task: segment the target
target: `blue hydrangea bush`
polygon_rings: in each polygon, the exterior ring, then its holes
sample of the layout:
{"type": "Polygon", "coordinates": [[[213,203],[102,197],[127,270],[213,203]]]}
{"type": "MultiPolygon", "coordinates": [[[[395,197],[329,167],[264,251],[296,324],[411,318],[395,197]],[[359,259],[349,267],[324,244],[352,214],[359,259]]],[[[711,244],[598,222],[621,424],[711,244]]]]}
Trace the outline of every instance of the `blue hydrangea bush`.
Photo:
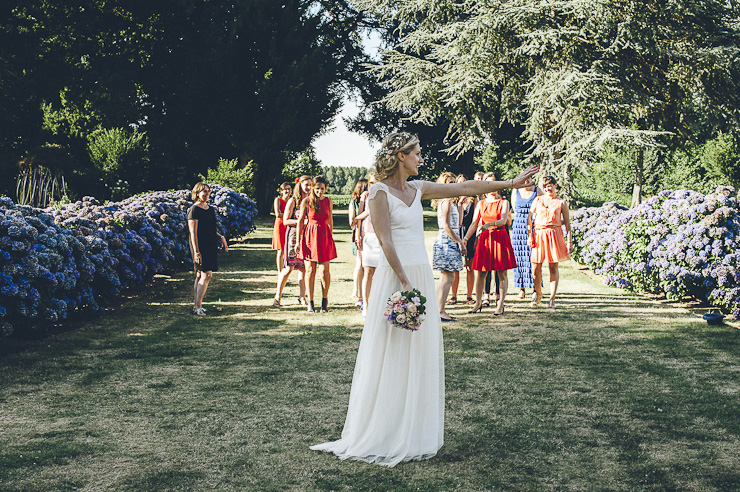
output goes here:
{"type": "Polygon", "coordinates": [[[708,302],[740,319],[740,265],[738,249],[740,245],[740,206],[734,188],[721,186],[713,194],[705,195],[689,190],[663,191],[635,208],[628,209],[613,202],[606,203],[601,207],[582,208],[572,213],[573,243],[573,258],[603,276],[606,284],[632,290],[660,294],[672,299],[691,297],[708,302]]]}
{"type": "MultiPolygon", "coordinates": [[[[0,337],[46,327],[57,323],[77,313],[98,311],[111,300],[119,297],[123,291],[138,287],[160,272],[182,270],[193,266],[188,246],[187,209],[193,204],[189,190],[147,192],[122,201],[102,205],[91,196],[58,208],[38,209],[16,204],[9,198],[0,198],[0,337]]],[[[216,207],[219,232],[229,238],[240,237],[252,231],[257,210],[253,201],[245,195],[225,187],[212,184],[212,205],[216,207]]]]}

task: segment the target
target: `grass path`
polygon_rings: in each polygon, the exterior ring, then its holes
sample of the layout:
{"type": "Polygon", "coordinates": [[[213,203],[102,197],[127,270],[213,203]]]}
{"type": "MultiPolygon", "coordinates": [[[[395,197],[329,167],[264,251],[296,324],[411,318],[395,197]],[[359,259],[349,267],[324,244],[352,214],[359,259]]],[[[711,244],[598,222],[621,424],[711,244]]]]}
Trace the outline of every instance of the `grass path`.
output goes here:
{"type": "MultiPolygon", "coordinates": [[[[269,225],[265,224],[224,257],[205,300],[210,312],[206,319],[189,316],[192,276],[188,273],[158,278],[154,285],[101,316],[39,341],[0,340],[0,491],[131,490],[307,490],[448,490],[716,491],[740,490],[740,331],[731,326],[709,327],[685,307],[609,288],[570,265],[562,265],[559,309],[553,312],[510,297],[505,316],[493,318],[492,309],[470,316],[460,304],[449,311],[462,320],[444,325],[447,395],[445,445],[435,459],[386,469],[310,451],[308,445],[339,437],[344,419],[354,363],[362,325],[350,298],[352,259],[347,228],[336,231],[340,258],[332,263],[331,312],[309,316],[296,302],[294,278],[289,284],[283,309],[271,308],[275,277],[269,225]]],[[[435,232],[427,230],[427,244],[431,247],[435,232]]]]}

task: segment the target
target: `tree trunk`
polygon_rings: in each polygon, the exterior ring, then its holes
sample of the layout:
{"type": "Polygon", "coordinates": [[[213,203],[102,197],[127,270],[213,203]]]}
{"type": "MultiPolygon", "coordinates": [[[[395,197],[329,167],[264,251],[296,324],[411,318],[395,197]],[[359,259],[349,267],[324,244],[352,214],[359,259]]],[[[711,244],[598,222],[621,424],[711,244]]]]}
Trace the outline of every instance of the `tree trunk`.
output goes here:
{"type": "Polygon", "coordinates": [[[640,148],[638,151],[635,165],[635,169],[633,189],[631,208],[634,208],[641,203],[641,196],[643,184],[644,160],[644,149],[640,148]]]}

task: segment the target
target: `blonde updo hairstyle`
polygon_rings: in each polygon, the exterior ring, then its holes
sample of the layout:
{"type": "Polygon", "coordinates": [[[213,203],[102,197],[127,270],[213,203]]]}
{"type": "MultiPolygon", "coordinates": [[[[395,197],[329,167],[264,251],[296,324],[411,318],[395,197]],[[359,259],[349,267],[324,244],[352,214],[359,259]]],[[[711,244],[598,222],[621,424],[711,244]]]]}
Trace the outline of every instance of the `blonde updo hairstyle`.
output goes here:
{"type": "Polygon", "coordinates": [[[375,174],[379,181],[383,180],[394,174],[398,169],[400,162],[397,155],[399,151],[408,155],[415,147],[420,142],[417,136],[407,132],[397,132],[389,135],[384,139],[382,147],[377,157],[375,166],[376,170],[375,174]]]}

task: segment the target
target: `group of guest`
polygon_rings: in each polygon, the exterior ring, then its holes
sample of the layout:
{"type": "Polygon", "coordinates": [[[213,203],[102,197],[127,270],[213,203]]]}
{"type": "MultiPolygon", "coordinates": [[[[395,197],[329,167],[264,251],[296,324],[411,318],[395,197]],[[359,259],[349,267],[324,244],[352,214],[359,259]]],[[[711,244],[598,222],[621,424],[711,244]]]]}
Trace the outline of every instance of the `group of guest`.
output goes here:
{"type": "Polygon", "coordinates": [[[319,272],[321,288],[321,312],[328,312],[328,295],[331,279],[329,262],[337,257],[336,247],[333,238],[333,204],[330,198],[325,196],[328,183],[322,176],[313,177],[305,175],[296,179],[292,192],[289,197],[290,184],[286,182],[280,185],[280,195],[274,200],[274,210],[276,218],[273,230],[272,248],[277,250],[278,273],[277,288],[273,303],[274,308],[281,305],[283,290],[292,271],[298,270],[299,297],[297,302],[307,307],[307,312],[316,312],[316,307],[314,298],[316,277],[319,272]],[[308,290],[308,300],[306,300],[306,290],[308,290]]]}
{"type": "MultiPolygon", "coordinates": [[[[569,259],[572,242],[568,205],[557,195],[558,184],[553,176],[547,176],[542,179],[542,189],[535,186],[512,190],[512,204],[497,191],[478,197],[461,197],[434,202],[437,212],[439,232],[433,248],[433,269],[440,271],[440,281],[437,286],[437,298],[442,321],[455,321],[446,311],[446,305],[456,304],[460,271],[466,269],[467,301],[472,307],[468,313],[478,312],[490,304],[490,287],[493,279],[495,284],[496,308],[493,315],[504,315],[506,296],[508,292],[508,271],[514,269],[514,286],[519,289],[519,298],[525,298],[527,288],[533,289],[531,306],[536,307],[542,299],[542,264],[547,261],[550,272],[550,298],[548,307],[554,308],[559,277],[558,263],[569,259]],[[567,234],[567,243],[562,231],[563,225],[567,234]],[[511,235],[506,226],[512,226],[511,235]],[[475,299],[471,296],[475,286],[475,299]],[[452,296],[447,300],[451,288],[452,296]]],[[[446,172],[436,182],[445,183],[465,181],[467,177],[446,172]]],[[[493,173],[478,173],[474,179],[496,181],[493,173]]]]}
{"type": "MultiPolygon", "coordinates": [[[[438,234],[433,247],[433,269],[441,272],[436,294],[441,320],[455,321],[445,306],[456,304],[461,271],[466,270],[467,303],[470,307],[469,313],[479,312],[490,304],[491,284],[495,286],[495,316],[503,315],[509,286],[509,270],[513,270],[514,288],[519,288],[519,299],[525,299],[527,289],[532,289],[531,307],[537,306],[542,298],[542,264],[548,262],[550,274],[550,297],[548,306],[553,309],[559,280],[558,263],[570,259],[571,235],[568,206],[557,194],[558,186],[554,176],[545,176],[540,187],[533,186],[513,190],[511,203],[497,191],[482,196],[449,198],[432,201],[437,211],[438,234]],[[564,225],[568,239],[561,233],[564,225]]],[[[275,222],[272,242],[279,274],[273,306],[280,307],[285,285],[292,271],[298,270],[299,302],[310,312],[317,311],[314,301],[315,279],[318,271],[321,285],[321,312],[328,311],[328,293],[331,280],[330,261],[338,257],[333,237],[333,203],[326,195],[327,183],[324,178],[304,175],[296,179],[294,185],[282,183],[274,203],[275,222]]],[[[368,192],[377,179],[372,172],[368,178],[359,180],[352,192],[348,209],[349,226],[352,232],[352,251],[355,258],[353,273],[353,297],[364,315],[381,249],[373,227],[367,204],[368,192]]],[[[438,179],[439,183],[463,182],[468,178],[445,171],[438,179]]],[[[474,179],[496,181],[493,173],[476,173],[474,179]]]]}

